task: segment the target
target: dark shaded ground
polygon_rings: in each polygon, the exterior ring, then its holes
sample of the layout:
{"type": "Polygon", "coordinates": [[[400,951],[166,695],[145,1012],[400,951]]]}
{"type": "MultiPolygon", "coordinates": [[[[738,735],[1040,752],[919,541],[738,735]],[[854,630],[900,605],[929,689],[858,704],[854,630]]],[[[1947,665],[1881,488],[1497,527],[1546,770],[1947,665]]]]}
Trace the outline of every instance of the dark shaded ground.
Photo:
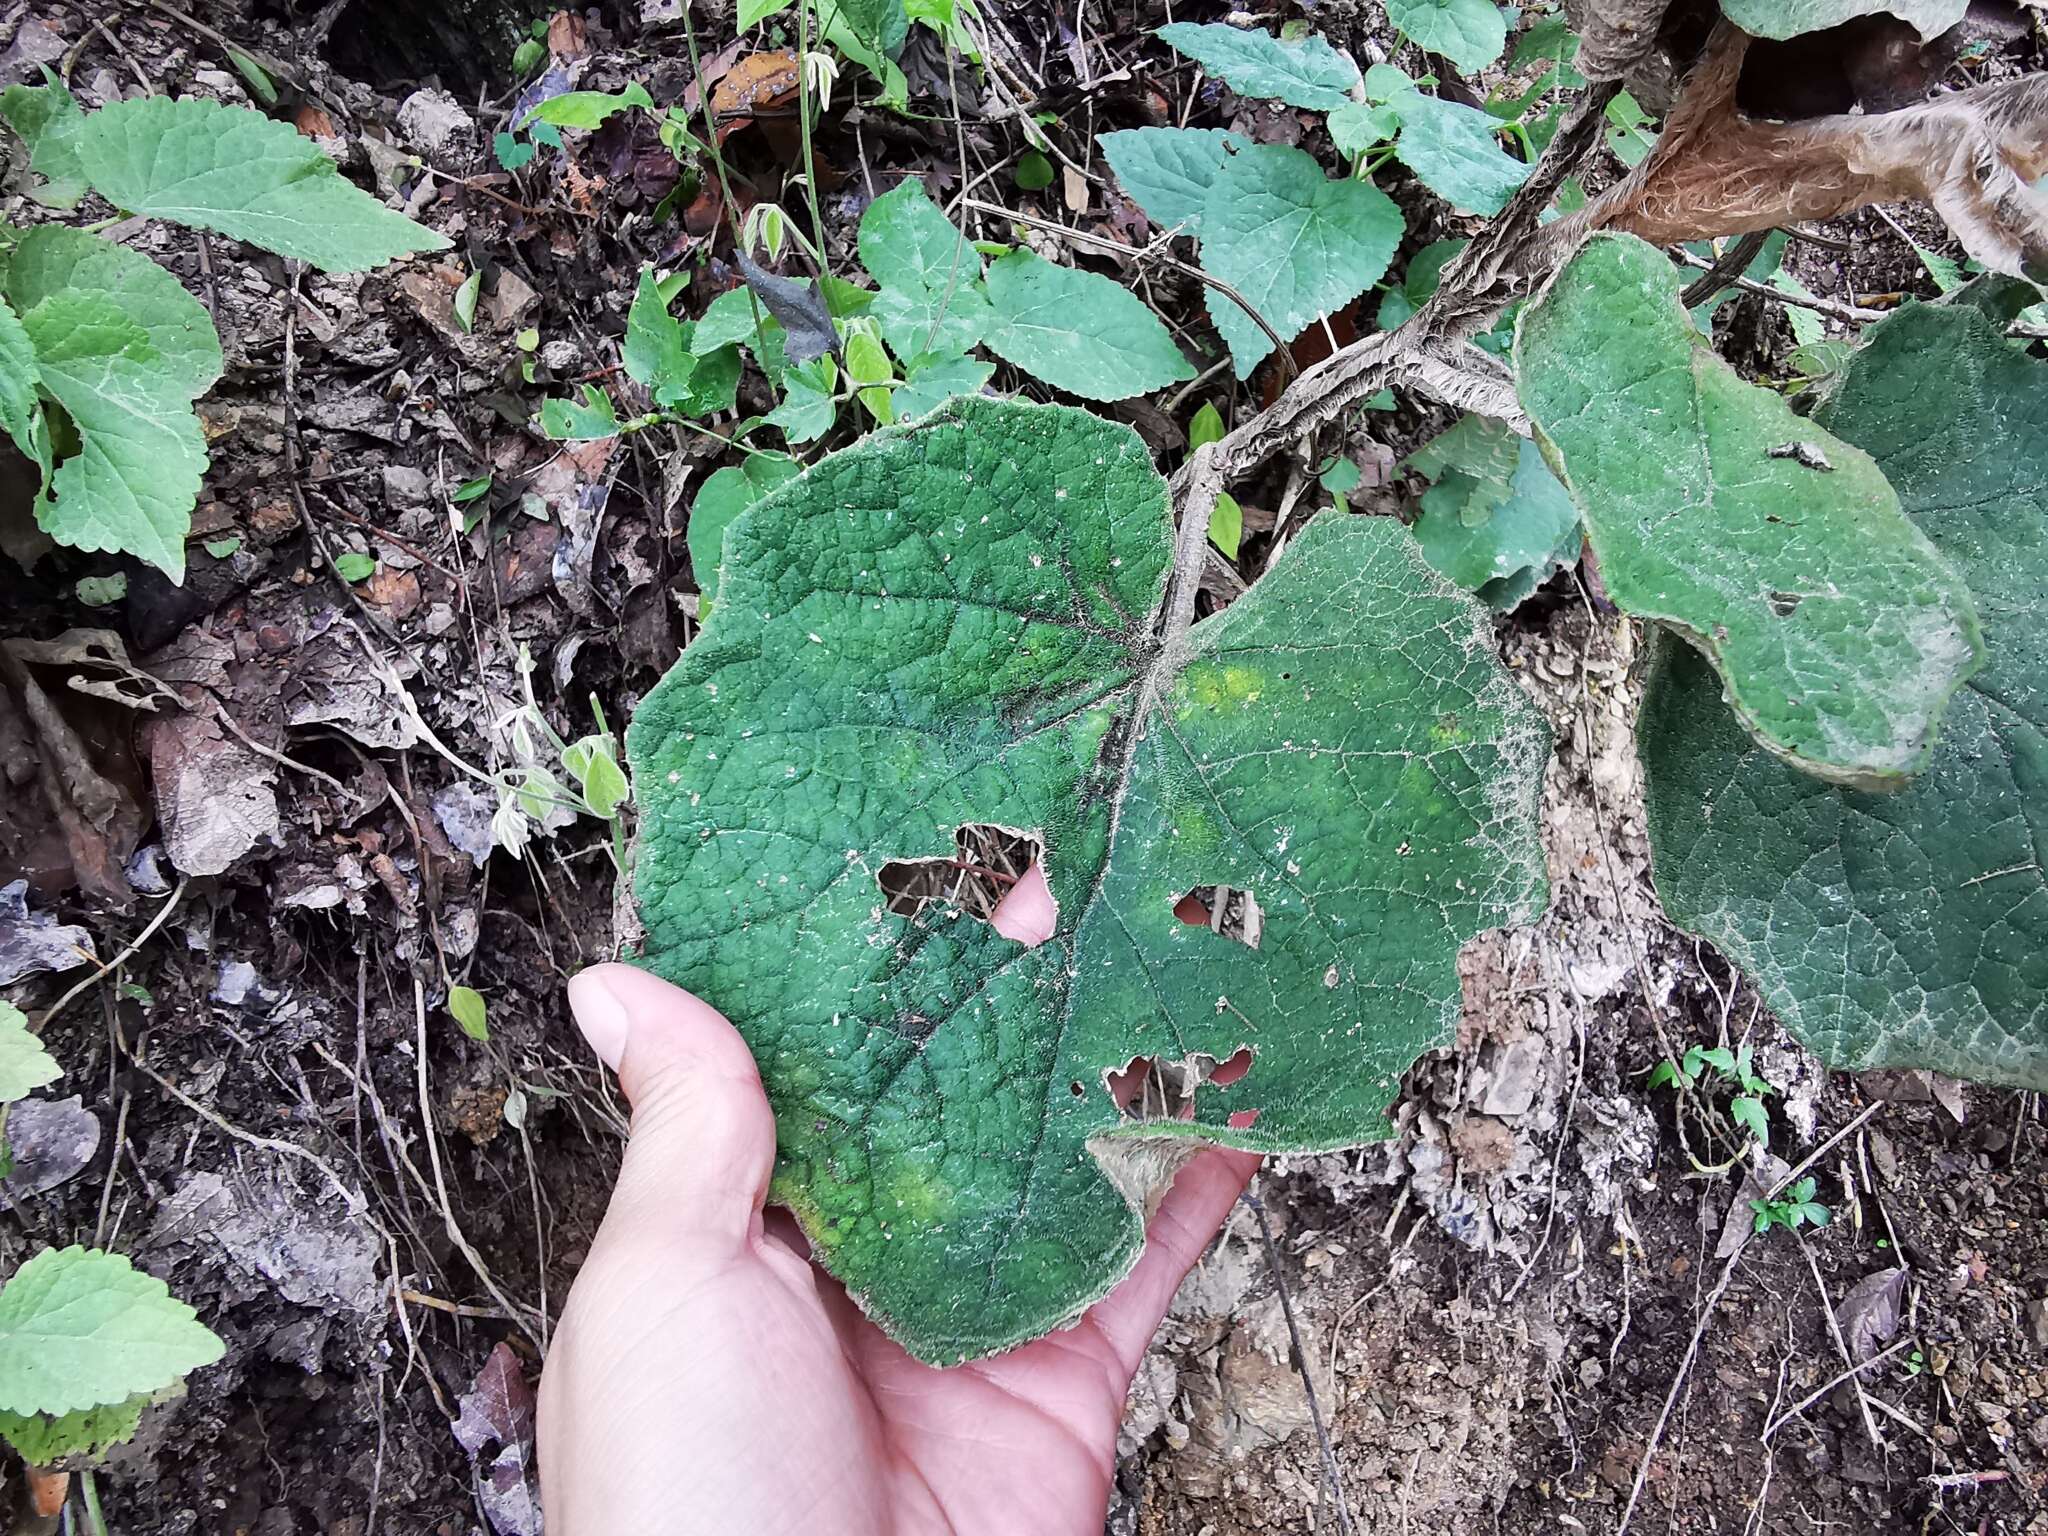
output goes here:
{"type": "MultiPolygon", "coordinates": [[[[0,874],[28,876],[30,907],[82,925],[105,961],[152,935],[48,1030],[67,1096],[98,1126],[93,1156],[45,1192],[11,1191],[0,1268],[47,1242],[102,1241],[169,1279],[230,1345],[98,1478],[115,1531],[358,1535],[521,1528],[517,1503],[486,1506],[450,1421],[499,1342],[531,1373],[603,1204],[625,1121],[562,1011],[565,976],[614,952],[614,874],[606,831],[585,818],[513,857],[489,846],[490,804],[465,769],[511,764],[523,647],[540,709],[568,737],[589,729],[593,692],[616,724],[694,632],[686,507],[723,449],[684,435],[556,450],[525,426],[542,396],[609,375],[638,262],[698,262],[686,312],[730,281],[713,209],[652,221],[676,174],[667,152],[623,124],[508,177],[487,144],[511,114],[509,47],[439,61],[458,100],[417,102],[419,61],[386,42],[404,15],[360,4],[333,17],[275,9],[19,6],[0,19],[13,68],[43,57],[90,103],[147,78],[173,90],[245,99],[214,29],[289,66],[284,109],[457,241],[450,260],[346,279],[303,274],[233,243],[153,228],[133,237],[214,309],[231,366],[203,409],[214,455],[198,530],[241,542],[174,589],[134,568],[124,604],[88,611],[72,589],[118,562],[61,551],[6,584],[0,635],[47,639],[87,625],[115,629],[132,669],[100,642],[23,662],[67,727],[34,726],[18,679],[0,697],[0,874]],[[46,764],[99,775],[111,811],[68,836],[36,788],[46,764]],[[487,993],[491,1040],[466,1040],[439,1006],[450,981],[487,993]],[[470,531],[450,529],[448,494],[485,472],[495,483],[470,531]],[[472,267],[485,274],[474,332],[452,321],[455,287],[472,267]],[[350,589],[329,568],[344,550],[377,555],[379,574],[350,589]]],[[[1661,1045],[1747,1038],[1786,1093],[1772,1147],[1792,1162],[1877,1102],[1883,1107],[1812,1166],[1835,1223],[1803,1240],[1778,1231],[1750,1246],[1706,1324],[1634,1519],[1637,1531],[2048,1532],[2048,1249],[2038,1100],[1911,1079],[1823,1078],[1714,956],[1663,927],[1648,889],[1628,722],[1634,634],[1566,580],[1503,626],[1502,647],[1559,728],[1546,805],[1556,903],[1545,923],[1474,947],[1461,1041],[1410,1073],[1393,1146],[1275,1168],[1264,1181],[1353,1511],[1366,1531],[1614,1530],[1709,1292],[1732,1182],[1690,1169],[1671,1092],[1643,1086],[1661,1045]],[[1872,1408],[1838,1386],[1759,1442],[1762,1427],[1843,1369],[1827,1311],[1870,1274],[1903,1265],[1898,1351],[1863,1377],[1872,1408]]],[[[1135,1390],[1113,1530],[1195,1535],[1336,1528],[1257,1233],[1243,1210],[1183,1296],[1135,1390]]],[[[1068,12],[992,6],[991,24],[1082,164],[1091,132],[1169,118],[1300,138],[1302,121],[1189,90],[1126,8],[1068,12]]],[[[950,106],[936,126],[838,105],[819,138],[821,200],[836,261],[879,176],[919,170],[941,195],[960,189],[950,106]]],[[[1365,472],[1356,507],[1400,511],[1391,464],[1448,418],[1408,399],[1246,489],[1245,578],[1262,569],[1276,512],[1310,497],[1322,453],[1348,451],[1365,472]]],[[[556,16],[548,40],[587,86],[640,78],[666,103],[692,80],[676,11],[556,16]]],[[[1141,245],[1148,235],[1103,182],[1022,194],[1010,174],[1022,136],[963,83],[961,115],[974,195],[1141,245]]],[[[1934,290],[1905,242],[1867,214],[1794,263],[1823,298],[1934,290]]],[[[1254,410],[1266,381],[1233,395],[1220,377],[1184,399],[1119,407],[1171,465],[1196,402],[1254,410]]],[[[765,109],[731,151],[763,197],[796,166],[789,116],[765,109]]],[[[1771,368],[1791,343],[1781,309],[1748,296],[1730,303],[1729,345],[1771,368]]],[[[1089,257],[1143,278],[1150,303],[1193,329],[1200,295],[1171,270],[1089,257]]],[[[1391,38],[1376,5],[1327,9],[1316,24],[1358,46],[1391,38]]],[[[1452,230],[1398,179],[1415,247],[1452,230]]],[[[730,64],[731,15],[702,15],[704,57],[730,64]]],[[[52,1004],[78,971],[16,988],[24,1008],[52,1004]]],[[[1899,209],[1913,236],[1954,256],[1937,224],[1899,209]]],[[[944,62],[927,60],[920,89],[943,93],[944,62]]]]}

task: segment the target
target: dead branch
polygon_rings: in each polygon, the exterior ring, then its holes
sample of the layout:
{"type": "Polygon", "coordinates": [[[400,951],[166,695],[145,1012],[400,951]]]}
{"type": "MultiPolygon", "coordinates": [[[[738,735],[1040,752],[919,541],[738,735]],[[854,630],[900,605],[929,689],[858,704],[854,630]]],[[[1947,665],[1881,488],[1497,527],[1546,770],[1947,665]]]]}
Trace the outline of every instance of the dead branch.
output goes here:
{"type": "Polygon", "coordinates": [[[1995,270],[2016,276],[2048,266],[2048,202],[2031,185],[2048,172],[2048,76],[2033,75],[1958,92],[1897,111],[1864,115],[1833,115],[1789,122],[1748,118],[1738,110],[1735,93],[1751,38],[1723,21],[1686,83],[1656,148],[1630,175],[1577,214],[1549,226],[1545,241],[1562,253],[1593,229],[1623,230],[1660,245],[1761,230],[1793,222],[1828,219],[1872,203],[1918,199],[1932,204],[1974,257],[1995,270]]]}
{"type": "Polygon", "coordinates": [[[1591,82],[1620,81],[1644,60],[1653,47],[1670,0],[1573,0],[1566,8],[1581,41],[1573,64],[1591,82]]]}

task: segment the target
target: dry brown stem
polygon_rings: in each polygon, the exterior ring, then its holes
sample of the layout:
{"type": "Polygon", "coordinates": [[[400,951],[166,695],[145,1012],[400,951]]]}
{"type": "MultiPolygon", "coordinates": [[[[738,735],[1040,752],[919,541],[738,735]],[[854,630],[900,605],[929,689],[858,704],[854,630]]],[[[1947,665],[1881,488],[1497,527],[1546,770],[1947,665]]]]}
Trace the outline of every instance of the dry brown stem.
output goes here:
{"type": "Polygon", "coordinates": [[[1671,0],[1571,0],[1566,9],[1581,41],[1574,65],[1590,82],[1619,81],[1649,54],[1671,0]]]}
{"type": "Polygon", "coordinates": [[[1736,106],[1736,88],[1751,38],[1724,21],[1685,85],[1658,145],[1631,174],[1575,216],[1552,225],[1546,239],[1566,251],[1590,230],[1614,228],[1662,245],[1830,218],[1872,203],[1919,199],[1933,205],[1974,257],[1995,270],[2016,276],[2048,267],[2048,200],[2031,188],[2048,170],[2048,76],[2034,75],[1965,90],[1897,111],[1781,122],[1745,117],[1736,106]]]}

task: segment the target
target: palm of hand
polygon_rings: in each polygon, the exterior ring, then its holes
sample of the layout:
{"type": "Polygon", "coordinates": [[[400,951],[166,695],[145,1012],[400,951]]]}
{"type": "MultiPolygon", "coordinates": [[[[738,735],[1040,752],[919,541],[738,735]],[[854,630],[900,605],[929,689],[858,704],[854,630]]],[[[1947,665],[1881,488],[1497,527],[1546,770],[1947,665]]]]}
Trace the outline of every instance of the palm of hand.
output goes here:
{"type": "MultiPolygon", "coordinates": [[[[1167,1304],[1258,1162],[1250,1155],[1209,1149],[1187,1163],[1149,1225],[1147,1249],[1131,1276],[1071,1328],[992,1359],[940,1371],[916,1361],[885,1336],[809,1258],[792,1221],[761,1209],[774,1149],[773,1120],[743,1042],[711,1008],[645,974],[611,966],[588,974],[637,1017],[617,1034],[622,1079],[635,1106],[634,1134],[607,1216],[557,1330],[540,1389],[540,1454],[550,1536],[803,1531],[865,1536],[1092,1536],[1101,1529],[1128,1385],[1167,1304]],[[652,1008],[670,1016],[651,1030],[637,1016],[652,1008]]],[[[578,1015],[597,1044],[592,992],[579,977],[578,1015]]]]}

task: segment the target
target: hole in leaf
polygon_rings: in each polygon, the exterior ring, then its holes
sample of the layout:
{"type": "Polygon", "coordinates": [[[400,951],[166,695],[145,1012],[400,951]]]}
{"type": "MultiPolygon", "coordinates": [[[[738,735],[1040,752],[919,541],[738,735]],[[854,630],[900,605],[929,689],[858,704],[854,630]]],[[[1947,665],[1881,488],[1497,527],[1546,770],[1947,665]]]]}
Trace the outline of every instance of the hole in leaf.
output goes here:
{"type": "Polygon", "coordinates": [[[1043,855],[1043,845],[1038,836],[990,824],[964,824],[955,833],[956,854],[951,858],[892,859],[881,868],[877,877],[888,912],[915,919],[933,905],[987,921],[999,903],[1043,855]]]}
{"type": "MultiPolygon", "coordinates": [[[[1205,1083],[1223,1089],[1247,1077],[1255,1056],[1250,1046],[1243,1046],[1222,1061],[1206,1053],[1196,1052],[1183,1061],[1135,1055],[1123,1067],[1104,1073],[1104,1087],[1124,1119],[1136,1121],[1192,1121],[1195,1116],[1195,1094],[1205,1083]]],[[[1241,1109],[1230,1116],[1231,1126],[1249,1125],[1258,1111],[1241,1109]]]]}
{"type": "Polygon", "coordinates": [[[1264,915],[1251,889],[1217,886],[1196,886],[1176,900],[1173,909],[1175,916],[1187,925],[1208,928],[1222,936],[1256,949],[1260,946],[1264,915]]]}

